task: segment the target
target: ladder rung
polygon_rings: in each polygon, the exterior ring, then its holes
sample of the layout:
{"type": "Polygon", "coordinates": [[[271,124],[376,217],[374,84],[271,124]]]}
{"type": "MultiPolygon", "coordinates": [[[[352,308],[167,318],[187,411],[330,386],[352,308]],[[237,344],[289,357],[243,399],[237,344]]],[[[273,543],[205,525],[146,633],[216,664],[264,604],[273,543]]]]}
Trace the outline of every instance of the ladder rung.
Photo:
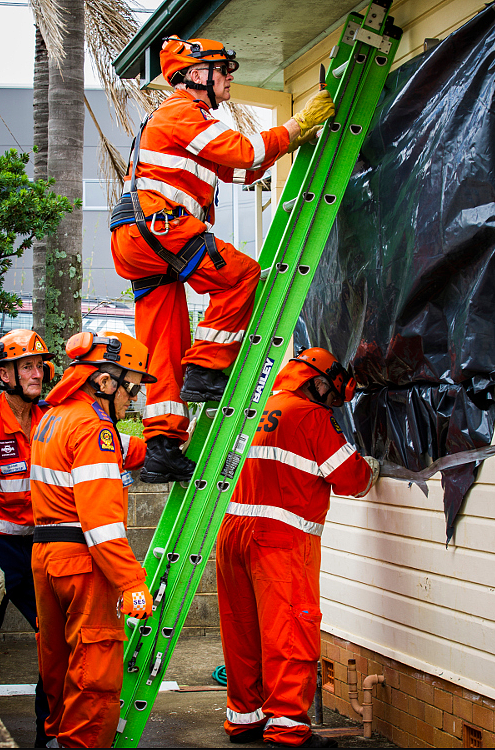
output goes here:
{"type": "Polygon", "coordinates": [[[337,79],[340,79],[343,75],[347,67],[348,63],[348,60],[341,65],[332,71],[332,75],[337,79]]]}
{"type": "Polygon", "coordinates": [[[297,198],[297,197],[283,203],[283,210],[289,213],[291,212],[296,202],[297,198]]]}
{"type": "Polygon", "coordinates": [[[260,277],[260,281],[266,281],[271,270],[271,267],[264,269],[261,272],[260,277]]]}

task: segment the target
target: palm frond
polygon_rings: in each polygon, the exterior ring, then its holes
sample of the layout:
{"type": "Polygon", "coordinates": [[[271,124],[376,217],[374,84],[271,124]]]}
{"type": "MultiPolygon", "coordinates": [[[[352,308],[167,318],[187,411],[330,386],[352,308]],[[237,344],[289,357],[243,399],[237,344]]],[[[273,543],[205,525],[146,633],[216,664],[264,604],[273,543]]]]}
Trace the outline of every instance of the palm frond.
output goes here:
{"type": "Polygon", "coordinates": [[[65,58],[66,54],[63,43],[63,39],[65,31],[65,24],[63,20],[61,10],[57,0],[28,0],[33,13],[36,25],[39,29],[45,43],[49,58],[58,62],[65,58]]]}
{"type": "Polygon", "coordinates": [[[111,111],[113,110],[117,121],[128,135],[132,135],[135,127],[130,116],[129,105],[131,101],[136,102],[139,111],[138,116],[140,120],[144,112],[151,112],[165,98],[162,92],[141,90],[137,80],[119,79],[111,63],[137,32],[139,27],[131,9],[125,0],[85,0],[85,23],[86,41],[95,71],[106,93],[111,111]]]}
{"type": "Polygon", "coordinates": [[[99,164],[101,176],[106,188],[107,205],[111,208],[116,204],[121,194],[125,176],[127,173],[127,164],[118,150],[103,133],[94,113],[86,97],[84,97],[86,107],[94,123],[99,135],[99,164]]]}
{"type": "Polygon", "coordinates": [[[231,102],[227,102],[222,104],[230,113],[234,124],[234,128],[240,132],[247,135],[255,133],[259,133],[261,129],[261,125],[254,110],[251,106],[236,104],[231,102]]]}

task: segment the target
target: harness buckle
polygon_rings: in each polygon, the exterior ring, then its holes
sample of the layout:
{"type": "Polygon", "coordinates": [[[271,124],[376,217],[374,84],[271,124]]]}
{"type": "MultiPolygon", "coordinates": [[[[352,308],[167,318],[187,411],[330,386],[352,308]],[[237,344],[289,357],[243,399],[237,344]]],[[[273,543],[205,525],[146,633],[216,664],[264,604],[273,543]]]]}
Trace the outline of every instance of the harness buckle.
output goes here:
{"type": "Polygon", "coordinates": [[[155,213],[152,218],[150,230],[153,234],[157,236],[166,235],[169,231],[169,222],[168,215],[164,214],[165,231],[161,231],[155,230],[155,222],[157,217],[157,213],[155,213]]]}

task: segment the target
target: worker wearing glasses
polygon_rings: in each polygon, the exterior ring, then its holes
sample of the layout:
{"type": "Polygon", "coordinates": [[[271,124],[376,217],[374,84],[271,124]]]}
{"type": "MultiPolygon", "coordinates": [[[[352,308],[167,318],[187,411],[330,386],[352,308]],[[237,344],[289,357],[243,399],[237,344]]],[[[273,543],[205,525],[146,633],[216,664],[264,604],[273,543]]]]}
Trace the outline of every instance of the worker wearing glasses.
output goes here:
{"type": "Polygon", "coordinates": [[[142,124],[132,152],[122,197],[111,216],[112,251],[117,273],[132,282],[136,304],[136,335],[150,350],[150,371],[159,381],[149,385],[143,419],[147,450],[141,480],[152,483],[190,480],[196,465],[179,448],[188,439],[189,416],[187,402],[220,401],[227,382],[225,371],[236,358],[251,315],[260,271],[259,263],[210,233],[214,222],[218,179],[228,183],[253,184],[277,159],[314,136],[318,125],[333,115],[334,105],[327,91],[319,92],[302,111],[283,124],[258,134],[245,135],[227,126],[214,115],[220,104],[229,101],[234,73],[239,68],[235,53],[219,42],[206,39],[182,40],[174,36],[165,39],[160,55],[162,73],[175,92],[142,124]],[[184,286],[185,281],[199,294],[211,296],[204,318],[199,324],[191,347],[190,325],[184,286]]]}
{"type": "Polygon", "coordinates": [[[111,747],[120,714],[120,694],[123,676],[124,614],[141,619],[151,615],[152,599],[145,584],[146,573],[136,559],[127,540],[127,486],[133,482],[129,470],[141,468],[146,450],[144,441],[137,437],[120,434],[116,428],[132,401],[136,400],[141,384],[155,381],[147,372],[148,352],[144,345],[124,333],[105,331],[100,337],[88,332],[77,334],[68,341],[66,351],[72,361],[59,382],[46,397],[51,407],[40,422],[33,436],[31,471],[32,497],[35,527],[32,561],[39,622],[38,644],[41,674],[48,698],[49,714],[45,728],[52,747],[111,747]]]}

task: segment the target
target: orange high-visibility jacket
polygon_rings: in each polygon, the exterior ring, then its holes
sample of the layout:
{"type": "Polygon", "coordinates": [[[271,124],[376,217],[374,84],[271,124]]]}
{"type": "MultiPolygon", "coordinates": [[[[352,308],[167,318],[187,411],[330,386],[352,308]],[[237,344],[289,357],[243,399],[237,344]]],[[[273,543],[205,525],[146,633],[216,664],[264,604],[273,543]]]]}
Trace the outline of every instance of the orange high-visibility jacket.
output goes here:
{"type": "Polygon", "coordinates": [[[71,397],[49,411],[41,421],[34,436],[32,446],[31,487],[35,525],[80,524],[93,559],[108,580],[118,589],[123,591],[145,580],[145,572],[134,556],[126,536],[127,514],[127,492],[121,475],[124,469],[138,468],[144,462],[145,442],[139,438],[122,435],[124,455],[121,450],[116,430],[111,420],[92,397],[80,390],[71,397]]]}
{"type": "Polygon", "coordinates": [[[346,440],[331,410],[306,398],[302,391],[283,391],[270,397],[256,432],[227,513],[242,516],[257,516],[275,519],[306,532],[320,536],[329,505],[331,488],[337,494],[363,496],[371,486],[372,474],[369,466],[346,440]]]}
{"type": "MultiPolygon", "coordinates": [[[[179,205],[200,222],[214,224],[214,210],[213,205],[218,178],[225,182],[250,184],[259,179],[268,168],[289,148],[289,134],[284,126],[275,127],[261,133],[247,136],[233,130],[212,115],[208,106],[185,91],[176,91],[152,114],[142,133],[136,186],[145,217],[163,210],[170,211],[179,205]]],[[[123,192],[130,189],[131,166],[123,192]]],[[[205,230],[197,226],[191,236],[205,230]]]]}
{"type": "Polygon", "coordinates": [[[30,444],[37,426],[48,408],[48,404],[32,405],[31,410],[31,430],[30,441],[26,436],[8,404],[5,393],[0,393],[0,534],[29,535],[34,533],[34,520],[31,500],[30,483],[31,448],[30,444]]]}

